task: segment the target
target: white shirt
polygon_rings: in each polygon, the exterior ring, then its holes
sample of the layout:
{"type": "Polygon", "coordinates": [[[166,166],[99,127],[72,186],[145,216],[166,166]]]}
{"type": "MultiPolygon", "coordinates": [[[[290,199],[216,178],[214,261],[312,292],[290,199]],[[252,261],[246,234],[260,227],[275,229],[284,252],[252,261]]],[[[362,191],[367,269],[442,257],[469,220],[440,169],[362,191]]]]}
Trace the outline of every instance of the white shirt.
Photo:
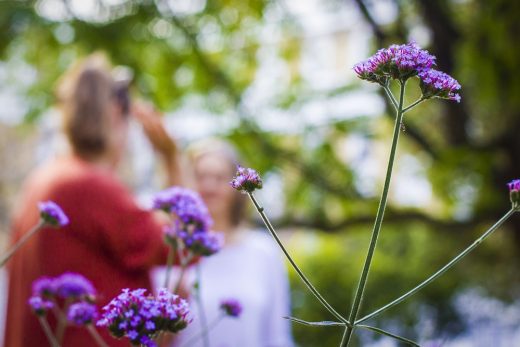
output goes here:
{"type": "MultiPolygon", "coordinates": [[[[210,347],[293,347],[289,321],[283,318],[290,315],[290,302],[288,278],[282,256],[275,243],[268,234],[257,231],[248,231],[243,233],[235,243],[226,246],[218,253],[203,259],[200,263],[200,294],[208,324],[212,324],[222,313],[219,307],[221,300],[232,298],[236,299],[242,304],[243,310],[239,318],[224,317],[217,326],[209,331],[210,347]]],[[[190,303],[191,316],[193,320],[186,329],[178,334],[174,347],[204,347],[203,340],[199,339],[188,346],[184,344],[192,337],[201,333],[202,327],[197,305],[193,296],[190,303]]],[[[154,271],[153,278],[155,284],[164,283],[165,267],[154,271]]],[[[196,282],[196,271],[193,267],[186,275],[187,283],[191,285],[196,282]]]]}

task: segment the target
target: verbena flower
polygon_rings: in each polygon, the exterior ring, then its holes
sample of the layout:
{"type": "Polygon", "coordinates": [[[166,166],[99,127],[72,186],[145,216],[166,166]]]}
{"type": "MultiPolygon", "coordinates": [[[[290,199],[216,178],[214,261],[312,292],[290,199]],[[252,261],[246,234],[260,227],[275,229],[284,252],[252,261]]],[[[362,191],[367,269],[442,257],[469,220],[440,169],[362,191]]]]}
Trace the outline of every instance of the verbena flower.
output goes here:
{"type": "Polygon", "coordinates": [[[236,175],[230,183],[231,187],[239,191],[244,192],[252,193],[254,190],[262,188],[262,181],[258,173],[253,169],[249,168],[245,168],[239,165],[238,164],[236,175]]]}
{"type": "Polygon", "coordinates": [[[353,68],[359,78],[384,85],[391,79],[397,79],[403,81],[422,72],[430,69],[435,63],[436,58],[427,51],[420,48],[417,44],[412,42],[407,44],[399,45],[393,45],[388,48],[379,50],[378,52],[366,60],[357,64],[353,68]]]}
{"type": "Polygon", "coordinates": [[[220,307],[226,314],[227,315],[233,317],[239,317],[242,312],[243,308],[241,304],[238,300],[234,299],[227,299],[222,301],[221,300],[220,307]]]}
{"type": "Polygon", "coordinates": [[[96,306],[90,303],[84,302],[79,302],[69,306],[67,316],[68,321],[74,324],[79,325],[84,325],[91,324],[97,316],[97,311],[96,306]]]}
{"type": "Polygon", "coordinates": [[[184,237],[181,236],[183,240],[186,247],[192,252],[197,255],[208,256],[212,255],[216,253],[222,248],[224,239],[223,234],[219,232],[205,232],[203,233],[195,233],[191,234],[185,233],[184,237]]]}
{"type": "Polygon", "coordinates": [[[183,329],[188,325],[189,321],[187,317],[189,310],[187,302],[183,299],[165,289],[160,289],[156,297],[147,294],[145,289],[138,289],[134,290],[124,289],[120,295],[115,298],[107,305],[103,309],[102,317],[97,323],[98,326],[106,326],[114,336],[119,338],[125,336],[128,338],[133,345],[143,344],[147,346],[157,346],[153,340],[161,332],[168,332],[175,333],[183,329]]]}
{"type": "Polygon", "coordinates": [[[55,280],[52,278],[44,276],[36,280],[32,283],[32,292],[33,296],[39,296],[43,298],[52,298],[56,295],[55,280]]]}
{"type": "Polygon", "coordinates": [[[47,224],[54,227],[61,227],[69,224],[69,220],[61,208],[55,203],[51,201],[47,201],[45,202],[39,202],[38,205],[39,210],[41,219],[47,224]]]}
{"type": "Polygon", "coordinates": [[[184,225],[191,228],[195,231],[206,230],[210,228],[212,224],[212,220],[208,211],[199,194],[189,189],[178,187],[171,187],[156,194],[153,200],[153,207],[167,212],[175,214],[184,225]]]}
{"type": "Polygon", "coordinates": [[[433,69],[430,70],[419,72],[419,77],[421,81],[420,85],[424,98],[430,98],[434,97],[443,98],[460,102],[461,98],[457,91],[461,89],[461,85],[453,78],[447,74],[443,72],[433,69]]]}
{"type": "Polygon", "coordinates": [[[520,179],[516,179],[508,183],[509,190],[510,194],[510,198],[514,208],[518,208],[520,205],[520,179]]]}
{"type": "Polygon", "coordinates": [[[47,314],[48,310],[52,309],[54,306],[53,302],[44,299],[38,296],[34,296],[30,298],[29,297],[28,303],[35,314],[39,316],[44,316],[47,314]]]}
{"type": "Polygon", "coordinates": [[[53,284],[56,296],[63,299],[85,299],[92,300],[96,293],[96,291],[92,283],[82,275],[75,273],[65,273],[55,279],[53,284]]]}

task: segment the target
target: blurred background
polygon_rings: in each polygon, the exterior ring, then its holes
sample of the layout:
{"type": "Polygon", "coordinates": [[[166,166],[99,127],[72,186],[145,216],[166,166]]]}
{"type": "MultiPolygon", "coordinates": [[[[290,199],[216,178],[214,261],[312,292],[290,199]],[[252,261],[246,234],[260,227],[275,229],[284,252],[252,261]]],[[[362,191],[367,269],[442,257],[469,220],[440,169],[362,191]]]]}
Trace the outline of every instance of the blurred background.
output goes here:
{"type": "MultiPolygon", "coordinates": [[[[133,75],[133,96],[151,100],[164,112],[168,128],[181,146],[212,135],[226,138],[237,146],[249,165],[263,173],[266,187],[259,196],[304,271],[338,310],[348,312],[366,252],[384,176],[392,126],[392,109],[377,86],[356,79],[351,67],[384,46],[413,40],[437,56],[438,68],[457,78],[463,87],[461,104],[438,100],[426,102],[407,114],[386,215],[363,306],[365,314],[408,290],[448,261],[510,208],[506,183],[520,176],[520,76],[517,70],[520,59],[520,2],[510,0],[63,0],[0,1],[0,248],[5,251],[10,214],[22,181],[33,167],[59,152],[64,145],[59,133],[59,114],[54,107],[56,80],[73,61],[95,51],[103,51],[123,73],[133,75]]],[[[430,346],[520,346],[520,218],[517,214],[469,257],[421,293],[370,322],[430,346]]],[[[135,123],[128,150],[133,154],[121,173],[143,201],[158,188],[158,169],[141,129],[135,123]]],[[[293,315],[308,321],[332,319],[306,291],[291,271],[293,315]]],[[[295,325],[292,329],[299,346],[337,346],[341,337],[341,328],[312,328],[295,325]]],[[[370,333],[360,333],[357,343],[364,346],[397,346],[394,342],[370,333]]],[[[418,97],[418,88],[409,88],[408,102],[418,97]]],[[[1,287],[5,287],[5,277],[2,273],[1,287]]]]}

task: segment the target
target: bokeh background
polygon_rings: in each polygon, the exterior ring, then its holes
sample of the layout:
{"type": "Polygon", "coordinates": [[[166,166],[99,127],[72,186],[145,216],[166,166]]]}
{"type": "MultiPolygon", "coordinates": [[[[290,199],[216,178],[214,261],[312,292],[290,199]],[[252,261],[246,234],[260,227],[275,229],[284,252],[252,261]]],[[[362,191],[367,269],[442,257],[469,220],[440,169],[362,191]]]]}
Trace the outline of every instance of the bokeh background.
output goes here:
{"type": "MultiPolygon", "coordinates": [[[[265,176],[265,187],[260,197],[304,271],[339,311],[348,311],[363,262],[385,170],[392,125],[393,110],[377,87],[356,79],[351,67],[383,46],[414,40],[437,56],[439,68],[457,78],[463,87],[461,104],[438,100],[426,102],[407,114],[390,194],[390,202],[363,305],[366,313],[398,296],[435,271],[502,215],[510,207],[506,183],[520,176],[520,41],[520,2],[510,0],[63,0],[0,1],[0,246],[5,250],[9,227],[9,216],[22,182],[30,170],[62,149],[63,141],[59,134],[59,115],[54,106],[56,80],[74,60],[96,51],[103,51],[123,73],[133,75],[133,96],[150,100],[164,112],[168,129],[182,147],[200,138],[222,136],[237,146],[248,164],[258,169],[265,176]]],[[[417,340],[428,346],[520,346],[520,216],[516,216],[465,260],[417,296],[377,317],[372,323],[417,340]]],[[[143,200],[158,188],[158,169],[142,131],[134,123],[128,157],[121,174],[143,200]]],[[[292,271],[293,315],[306,320],[332,320],[305,290],[292,271]]],[[[293,331],[299,346],[336,346],[342,329],[294,326],[293,331]]],[[[365,346],[396,346],[395,342],[363,332],[356,343],[365,346]]],[[[417,88],[408,88],[407,101],[417,98],[417,88]]]]}

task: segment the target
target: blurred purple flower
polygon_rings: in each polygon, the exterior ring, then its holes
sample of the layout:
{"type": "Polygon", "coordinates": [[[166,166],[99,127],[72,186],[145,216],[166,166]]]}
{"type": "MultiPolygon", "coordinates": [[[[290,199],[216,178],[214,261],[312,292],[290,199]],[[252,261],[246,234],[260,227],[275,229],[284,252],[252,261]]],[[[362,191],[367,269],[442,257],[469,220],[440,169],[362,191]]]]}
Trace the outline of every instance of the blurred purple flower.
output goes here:
{"type": "Polygon", "coordinates": [[[39,296],[43,298],[51,298],[55,296],[56,292],[56,290],[54,282],[55,282],[53,278],[48,277],[44,276],[39,278],[32,283],[32,292],[33,296],[39,296]]]}
{"type": "Polygon", "coordinates": [[[47,224],[54,227],[61,227],[69,224],[69,220],[63,211],[57,204],[52,201],[47,201],[45,202],[39,202],[38,205],[39,210],[41,219],[47,224]]]}
{"type": "Polygon", "coordinates": [[[430,98],[434,97],[443,98],[460,102],[461,98],[457,91],[461,89],[460,84],[453,78],[447,74],[443,72],[433,69],[427,71],[423,71],[419,73],[419,77],[421,80],[420,84],[424,99],[425,98],[430,98]]]}
{"type": "Polygon", "coordinates": [[[97,316],[96,306],[92,304],[85,302],[79,302],[69,306],[67,316],[68,321],[74,324],[79,325],[84,325],[91,324],[97,316]]]}
{"type": "Polygon", "coordinates": [[[175,186],[162,191],[156,194],[153,200],[153,208],[162,210],[176,215],[185,228],[191,228],[195,231],[200,231],[209,229],[213,222],[206,206],[199,195],[199,194],[189,189],[175,186]]]}
{"type": "Polygon", "coordinates": [[[366,60],[355,65],[353,69],[359,78],[384,85],[391,79],[405,80],[422,72],[430,69],[435,63],[436,58],[427,51],[422,49],[415,43],[411,43],[400,45],[393,45],[385,49],[381,49],[375,54],[366,60]]]}
{"type": "Polygon", "coordinates": [[[262,189],[262,181],[258,173],[253,169],[249,168],[245,168],[239,165],[238,164],[236,175],[230,183],[231,187],[239,191],[250,193],[257,189],[262,189]]]}
{"type": "Polygon", "coordinates": [[[96,291],[92,283],[82,275],[75,273],[65,273],[60,276],[54,279],[54,284],[55,292],[57,296],[63,299],[72,298],[92,298],[96,295],[96,291]]]}
{"type": "Polygon", "coordinates": [[[30,298],[29,297],[28,303],[35,314],[39,316],[45,316],[48,310],[52,309],[54,306],[53,302],[46,300],[45,300],[38,296],[34,296],[30,298]]]}
{"type": "Polygon", "coordinates": [[[238,300],[234,299],[225,299],[227,300],[222,300],[220,304],[220,308],[226,313],[226,315],[233,317],[239,317],[243,310],[243,308],[241,304],[238,300]]]}
{"type": "Polygon", "coordinates": [[[170,332],[175,333],[185,328],[189,322],[187,316],[189,312],[189,308],[187,302],[183,299],[165,289],[160,289],[156,297],[146,294],[146,289],[138,289],[134,290],[124,289],[121,294],[112,300],[109,304],[104,307],[102,317],[97,323],[98,326],[106,326],[115,337],[119,338],[125,336],[129,338],[131,343],[136,345],[141,344],[148,346],[157,346],[153,340],[161,332],[170,332]]]}
{"type": "Polygon", "coordinates": [[[212,255],[216,253],[222,248],[224,241],[224,237],[222,233],[218,232],[206,232],[202,233],[187,234],[183,239],[184,243],[187,248],[195,254],[204,256],[208,256],[212,255]]]}

